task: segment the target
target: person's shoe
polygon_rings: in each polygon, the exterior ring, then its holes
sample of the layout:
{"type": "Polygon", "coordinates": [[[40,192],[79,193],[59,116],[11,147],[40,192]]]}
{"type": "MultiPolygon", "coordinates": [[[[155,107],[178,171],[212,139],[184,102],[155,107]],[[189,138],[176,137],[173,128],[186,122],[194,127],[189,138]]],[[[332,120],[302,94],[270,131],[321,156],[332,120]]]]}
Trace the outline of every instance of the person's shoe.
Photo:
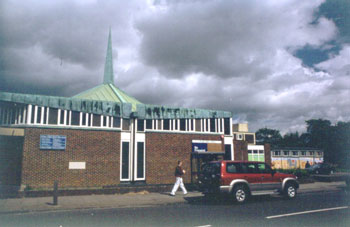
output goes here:
{"type": "Polygon", "coordinates": [[[189,194],[187,193],[187,192],[183,194],[185,195],[189,194]]]}
{"type": "Polygon", "coordinates": [[[171,196],[175,196],[175,194],[170,193],[169,195],[171,196]]]}

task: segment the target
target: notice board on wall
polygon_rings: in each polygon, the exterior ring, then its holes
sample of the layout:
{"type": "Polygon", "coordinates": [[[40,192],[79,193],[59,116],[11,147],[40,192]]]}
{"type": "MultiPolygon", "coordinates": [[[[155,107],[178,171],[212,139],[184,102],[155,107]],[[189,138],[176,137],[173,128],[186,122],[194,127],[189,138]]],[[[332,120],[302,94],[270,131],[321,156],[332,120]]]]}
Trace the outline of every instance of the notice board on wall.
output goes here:
{"type": "Polygon", "coordinates": [[[43,150],[65,150],[66,148],[66,136],[60,135],[40,135],[40,149],[43,150]]]}

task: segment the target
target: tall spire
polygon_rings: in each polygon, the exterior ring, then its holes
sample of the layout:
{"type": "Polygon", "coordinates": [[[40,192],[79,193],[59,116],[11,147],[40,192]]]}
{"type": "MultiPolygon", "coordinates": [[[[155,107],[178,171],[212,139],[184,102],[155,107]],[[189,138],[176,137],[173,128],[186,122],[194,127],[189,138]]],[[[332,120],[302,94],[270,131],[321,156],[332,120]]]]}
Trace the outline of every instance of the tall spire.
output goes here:
{"type": "Polygon", "coordinates": [[[104,79],[103,83],[106,84],[114,84],[114,80],[113,65],[112,47],[111,38],[111,29],[110,27],[109,32],[108,42],[106,58],[105,62],[104,75],[104,79]]]}

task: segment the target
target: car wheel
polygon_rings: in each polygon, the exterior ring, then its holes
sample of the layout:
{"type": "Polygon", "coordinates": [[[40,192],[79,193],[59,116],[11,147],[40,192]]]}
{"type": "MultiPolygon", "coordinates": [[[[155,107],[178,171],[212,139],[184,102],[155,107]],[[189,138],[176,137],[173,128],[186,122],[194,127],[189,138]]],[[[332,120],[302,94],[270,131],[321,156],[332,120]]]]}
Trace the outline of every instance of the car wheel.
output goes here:
{"type": "Polygon", "coordinates": [[[284,196],[289,199],[291,199],[295,198],[297,194],[297,190],[294,184],[292,183],[287,183],[287,185],[285,187],[284,192],[284,196]]]}
{"type": "Polygon", "coordinates": [[[249,195],[248,192],[247,188],[243,185],[239,185],[235,187],[234,188],[233,193],[233,197],[234,201],[235,201],[242,204],[242,203],[246,202],[246,199],[247,201],[249,195]]]}

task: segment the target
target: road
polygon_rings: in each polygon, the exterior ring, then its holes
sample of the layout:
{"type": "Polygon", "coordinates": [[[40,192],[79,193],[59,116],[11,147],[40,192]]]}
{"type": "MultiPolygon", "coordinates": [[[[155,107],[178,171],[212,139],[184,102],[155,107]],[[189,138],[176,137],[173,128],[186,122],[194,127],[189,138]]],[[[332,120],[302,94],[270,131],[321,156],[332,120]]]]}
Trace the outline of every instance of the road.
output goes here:
{"type": "Polygon", "coordinates": [[[276,196],[260,196],[252,198],[246,204],[240,205],[231,203],[228,199],[208,200],[203,197],[188,198],[186,204],[167,205],[152,207],[126,208],[110,209],[91,209],[85,210],[63,211],[0,215],[0,226],[53,226],[57,227],[76,226],[207,226],[292,226],[350,226],[350,195],[346,192],[322,192],[324,193],[304,194],[300,194],[295,200],[289,200],[276,196]]]}

